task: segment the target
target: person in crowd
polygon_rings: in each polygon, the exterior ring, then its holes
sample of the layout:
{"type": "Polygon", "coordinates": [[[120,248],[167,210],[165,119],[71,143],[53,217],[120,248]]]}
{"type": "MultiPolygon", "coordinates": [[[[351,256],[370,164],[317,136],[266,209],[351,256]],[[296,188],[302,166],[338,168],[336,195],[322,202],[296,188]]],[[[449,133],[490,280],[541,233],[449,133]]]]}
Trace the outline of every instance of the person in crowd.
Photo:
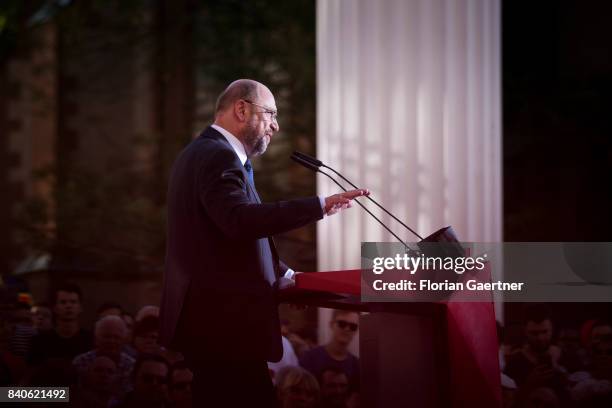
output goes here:
{"type": "Polygon", "coordinates": [[[24,374],[25,367],[22,359],[12,353],[10,349],[11,340],[12,340],[15,328],[14,309],[12,305],[0,304],[0,386],[6,386],[18,384],[24,374]]]}
{"type": "Polygon", "coordinates": [[[293,349],[291,342],[284,336],[282,336],[283,355],[280,361],[276,362],[268,362],[268,368],[272,377],[274,384],[276,375],[282,368],[289,366],[299,366],[298,359],[293,349]]]}
{"type": "Polygon", "coordinates": [[[117,383],[115,378],[119,375],[117,365],[111,358],[103,355],[99,355],[94,359],[92,363],[88,368],[78,386],[73,389],[70,395],[70,401],[75,408],[107,408],[112,398],[118,397],[117,383]]]}
{"type": "Polygon", "coordinates": [[[564,389],[565,377],[564,369],[559,364],[561,353],[560,348],[552,344],[553,332],[553,323],[547,306],[543,304],[530,304],[525,308],[524,325],[524,330],[526,341],[522,348],[510,355],[506,363],[505,374],[515,381],[519,388],[523,386],[535,387],[539,386],[552,388],[558,393],[564,389]]]}
{"type": "Polygon", "coordinates": [[[158,306],[152,305],[146,305],[137,311],[135,318],[135,322],[141,321],[144,318],[149,316],[153,316],[159,318],[159,316],[160,310],[158,306]]]}
{"type": "Polygon", "coordinates": [[[607,320],[595,320],[592,325],[588,343],[589,345],[589,363],[585,370],[576,372],[569,376],[570,388],[571,397],[582,406],[612,406],[612,326],[607,320]]]}
{"type": "Polygon", "coordinates": [[[105,356],[109,358],[116,364],[118,373],[117,379],[117,384],[119,391],[124,393],[128,391],[130,387],[130,375],[134,365],[134,359],[123,352],[127,333],[124,321],[119,316],[109,315],[98,320],[95,325],[95,349],[79,355],[74,358],[73,365],[76,369],[79,375],[81,382],[98,356],[105,356]]]}
{"type": "Polygon", "coordinates": [[[34,305],[31,310],[32,316],[33,326],[37,331],[38,333],[49,330],[53,329],[53,324],[52,311],[50,305],[46,302],[42,302],[34,305]]]}
{"type": "Polygon", "coordinates": [[[23,358],[28,354],[31,345],[32,339],[37,333],[37,331],[33,324],[33,317],[31,312],[31,308],[27,303],[19,302],[14,313],[14,322],[15,324],[10,346],[11,352],[16,356],[23,358]]]}
{"type": "Polygon", "coordinates": [[[277,383],[276,385],[279,408],[312,408],[317,406],[320,390],[319,385],[316,379],[312,374],[300,367],[290,366],[280,370],[277,376],[277,383]]]}
{"type": "Polygon", "coordinates": [[[341,310],[334,310],[330,322],[331,334],[331,338],[329,342],[322,346],[316,347],[305,353],[299,360],[301,366],[311,372],[316,377],[320,379],[324,369],[331,367],[336,367],[345,373],[350,383],[359,382],[359,359],[349,351],[349,346],[357,332],[359,325],[359,315],[357,312],[341,310]]]}
{"type": "Polygon", "coordinates": [[[118,303],[114,302],[105,302],[98,307],[96,314],[97,317],[96,320],[102,319],[101,318],[109,315],[122,316],[123,314],[123,308],[118,303]]]}
{"type": "Polygon", "coordinates": [[[320,390],[320,401],[319,408],[345,408],[346,406],[349,395],[349,379],[344,371],[334,366],[324,368],[319,380],[320,390]]]}
{"type": "Polygon", "coordinates": [[[68,283],[60,286],[54,292],[54,298],[52,303],[55,320],[55,325],[53,329],[39,333],[32,338],[32,342],[27,361],[32,366],[40,365],[49,359],[60,359],[69,362],[77,355],[92,349],[93,338],[91,332],[81,328],[79,320],[82,310],[82,290],[75,284],[68,283]]]}
{"type": "Polygon", "coordinates": [[[589,343],[590,347],[593,347],[599,344],[599,343],[608,342],[612,334],[612,324],[609,320],[599,319],[594,321],[593,325],[591,327],[591,332],[589,338],[589,343]]]}
{"type": "Polygon", "coordinates": [[[574,327],[564,327],[559,330],[559,333],[557,343],[560,349],[561,353],[559,364],[566,369],[568,373],[572,373],[583,370],[588,361],[587,350],[582,347],[580,340],[580,334],[578,329],[574,327]]]}
{"type": "Polygon", "coordinates": [[[316,332],[308,328],[304,328],[294,331],[288,331],[288,333],[283,335],[290,341],[298,359],[302,357],[305,353],[314,348],[317,347],[316,338],[316,332]]]}
{"type": "Polygon", "coordinates": [[[132,344],[137,354],[161,354],[161,349],[158,342],[159,334],[159,318],[150,314],[149,316],[144,317],[140,320],[137,320],[134,327],[132,344]]]}
{"type": "Polygon", "coordinates": [[[136,361],[132,374],[132,378],[133,390],[126,394],[122,400],[116,403],[111,402],[110,407],[115,408],[165,408],[169,406],[167,396],[167,386],[169,370],[169,366],[166,360],[162,357],[158,355],[141,355],[136,361]]]}
{"type": "Polygon", "coordinates": [[[505,344],[505,329],[499,321],[496,321],[497,335],[499,347],[498,352],[498,357],[501,379],[500,379],[502,395],[502,406],[507,407],[512,406],[517,391],[517,387],[515,381],[505,374],[503,371],[505,367],[506,356],[511,355],[508,351],[509,347],[505,344]]]}
{"type": "Polygon", "coordinates": [[[193,373],[184,360],[172,364],[168,377],[169,382],[168,387],[168,397],[172,407],[175,408],[192,408],[192,391],[193,373]]]}
{"type": "Polygon", "coordinates": [[[159,343],[159,319],[156,315],[146,315],[135,322],[132,338],[132,344],[128,351],[132,356],[136,357],[140,354],[157,354],[162,356],[171,364],[184,359],[181,353],[164,348],[159,343]]]}

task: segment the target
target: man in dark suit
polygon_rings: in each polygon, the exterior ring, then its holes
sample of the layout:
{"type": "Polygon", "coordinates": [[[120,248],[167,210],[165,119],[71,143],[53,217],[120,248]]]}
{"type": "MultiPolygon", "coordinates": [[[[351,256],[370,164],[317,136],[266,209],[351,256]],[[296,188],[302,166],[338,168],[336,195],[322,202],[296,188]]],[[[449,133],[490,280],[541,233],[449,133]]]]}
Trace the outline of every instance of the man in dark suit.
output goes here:
{"type": "Polygon", "coordinates": [[[215,122],[183,150],[174,164],[168,190],[168,233],[166,268],[161,309],[160,339],[163,344],[185,354],[194,372],[194,406],[239,406],[247,401],[258,406],[274,406],[274,396],[265,361],[278,361],[283,354],[275,292],[279,282],[294,274],[278,258],[271,236],[309,224],[349,206],[352,198],[369,194],[367,190],[356,190],[324,198],[316,197],[262,204],[255,188],[250,158],[262,154],[279,128],[274,97],[268,88],[253,80],[238,80],[229,85],[217,101],[215,122]]]}

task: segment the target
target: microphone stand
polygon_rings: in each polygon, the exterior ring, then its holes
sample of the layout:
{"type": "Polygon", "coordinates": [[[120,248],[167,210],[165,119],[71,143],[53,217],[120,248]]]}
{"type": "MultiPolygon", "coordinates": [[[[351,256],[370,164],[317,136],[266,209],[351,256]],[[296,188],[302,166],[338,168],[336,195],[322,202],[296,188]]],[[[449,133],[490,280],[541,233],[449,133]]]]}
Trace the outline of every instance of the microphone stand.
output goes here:
{"type": "MultiPolygon", "coordinates": [[[[342,191],[349,191],[330,175],[322,170],[312,163],[296,155],[292,155],[291,159],[305,167],[315,172],[318,172],[326,176],[342,189],[342,191]]],[[[354,199],[356,203],[360,206],[371,216],[384,228],[391,234],[401,243],[403,244],[407,252],[412,251],[404,241],[399,237],[389,228],[377,217],[370,211],[360,202],[356,199],[354,199]]],[[[356,189],[357,187],[353,185],[356,189]]]]}
{"type": "MultiPolygon", "coordinates": [[[[294,152],[294,156],[308,162],[317,168],[322,167],[329,169],[349,184],[354,188],[358,189],[358,187],[345,177],[334,169],[326,165],[321,161],[313,157],[297,151],[294,152]]],[[[425,239],[390,212],[371,197],[367,196],[365,197],[368,199],[399,223],[411,232],[421,240],[425,239]]]]}

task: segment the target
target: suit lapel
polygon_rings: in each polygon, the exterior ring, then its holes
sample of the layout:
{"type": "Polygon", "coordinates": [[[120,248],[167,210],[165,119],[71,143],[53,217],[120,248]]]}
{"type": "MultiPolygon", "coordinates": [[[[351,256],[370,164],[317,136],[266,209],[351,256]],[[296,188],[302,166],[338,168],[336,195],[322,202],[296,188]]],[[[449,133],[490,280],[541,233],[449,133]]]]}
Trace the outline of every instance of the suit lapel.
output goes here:
{"type": "MultiPolygon", "coordinates": [[[[226,138],[219,132],[215,129],[209,125],[199,136],[201,138],[210,138],[219,140],[225,143],[229,149],[230,149],[236,154],[235,150],[226,138]]],[[[251,194],[248,195],[255,199],[253,200],[257,203],[261,203],[261,200],[255,188],[251,184],[248,180],[248,175],[246,171],[243,166],[243,173],[247,185],[247,189],[251,194]]]]}
{"type": "MultiPolygon", "coordinates": [[[[276,246],[273,238],[268,236],[267,240],[273,260],[274,272],[277,280],[280,276],[279,265],[279,258],[276,246]]],[[[199,137],[207,137],[217,139],[223,141],[235,153],[234,149],[224,136],[215,129],[211,127],[208,127],[201,133],[199,137]]],[[[254,186],[250,183],[246,169],[243,166],[243,173],[247,187],[248,194],[249,198],[260,205],[262,202],[254,186]]]]}

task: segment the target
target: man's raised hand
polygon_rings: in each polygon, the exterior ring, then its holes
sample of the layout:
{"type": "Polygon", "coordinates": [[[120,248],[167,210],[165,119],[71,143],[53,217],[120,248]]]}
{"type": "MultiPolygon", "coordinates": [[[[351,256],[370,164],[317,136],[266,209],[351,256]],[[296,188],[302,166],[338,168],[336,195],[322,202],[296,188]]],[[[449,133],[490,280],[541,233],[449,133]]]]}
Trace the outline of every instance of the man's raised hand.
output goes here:
{"type": "Polygon", "coordinates": [[[363,196],[367,196],[371,193],[366,189],[355,189],[357,190],[352,190],[342,193],[333,195],[325,198],[325,208],[324,210],[326,215],[332,215],[336,213],[341,210],[346,209],[351,207],[351,200],[358,197],[363,196]]]}

